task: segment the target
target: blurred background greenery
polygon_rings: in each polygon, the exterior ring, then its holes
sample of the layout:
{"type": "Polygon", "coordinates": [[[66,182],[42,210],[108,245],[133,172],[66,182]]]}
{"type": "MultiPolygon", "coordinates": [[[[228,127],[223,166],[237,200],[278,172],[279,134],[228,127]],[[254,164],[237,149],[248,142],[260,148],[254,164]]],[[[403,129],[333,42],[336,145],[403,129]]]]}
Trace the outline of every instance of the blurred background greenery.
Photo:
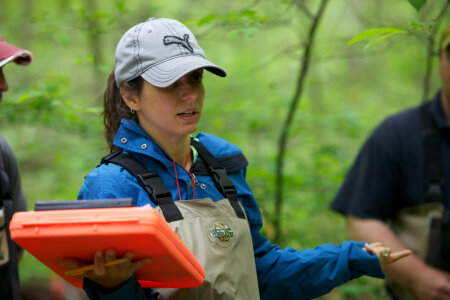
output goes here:
{"type": "MultiPolygon", "coordinates": [[[[276,160],[280,133],[296,88],[298,75],[310,28],[321,1],[315,0],[252,0],[228,1],[196,0],[111,1],[87,0],[3,0],[0,15],[0,34],[6,41],[33,51],[34,63],[24,68],[9,63],[4,70],[11,89],[4,95],[0,110],[0,129],[15,151],[21,168],[23,187],[31,210],[37,200],[75,200],[84,177],[108,151],[103,137],[101,113],[102,97],[106,80],[114,65],[114,50],[119,39],[128,28],[151,17],[166,17],[178,19],[192,28],[209,59],[228,70],[228,77],[224,79],[205,74],[206,97],[203,116],[198,130],[220,136],[240,146],[249,160],[248,179],[266,221],[264,231],[269,238],[273,238],[276,160]]],[[[423,26],[367,47],[364,41],[347,46],[347,42],[363,31],[378,27],[407,25],[417,22],[425,25],[439,15],[446,1],[438,0],[420,1],[394,0],[384,1],[334,0],[328,2],[315,34],[308,72],[289,133],[284,162],[282,222],[279,243],[301,249],[310,248],[323,243],[341,243],[346,239],[344,219],[327,208],[364,140],[381,120],[402,109],[420,103],[422,99],[429,38],[431,33],[430,27],[423,26]],[[418,10],[411,3],[427,3],[418,10]]],[[[321,299],[379,299],[382,281],[363,277],[336,289],[321,299]]],[[[21,280],[25,283],[37,277],[55,276],[49,270],[26,252],[20,266],[21,280]]],[[[432,96],[440,86],[434,56],[428,96],[432,96]]]]}

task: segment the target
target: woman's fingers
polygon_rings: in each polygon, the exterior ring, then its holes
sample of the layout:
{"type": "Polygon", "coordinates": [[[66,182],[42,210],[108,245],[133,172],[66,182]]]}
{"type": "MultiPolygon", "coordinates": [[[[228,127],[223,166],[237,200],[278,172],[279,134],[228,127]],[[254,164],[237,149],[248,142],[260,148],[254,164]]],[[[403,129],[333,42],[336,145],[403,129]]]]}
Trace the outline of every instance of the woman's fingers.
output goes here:
{"type": "Polygon", "coordinates": [[[144,258],[134,261],[133,262],[134,253],[128,252],[123,255],[121,259],[116,259],[116,251],[111,249],[104,252],[100,251],[97,251],[94,256],[93,264],[89,265],[85,262],[80,260],[68,258],[64,259],[60,262],[61,265],[72,269],[71,273],[70,276],[84,276],[96,281],[96,279],[106,283],[121,281],[122,277],[126,279],[130,277],[136,270],[149,263],[152,260],[148,258],[144,258]],[[73,270],[77,271],[79,272],[74,272],[73,270]]]}
{"type": "MultiPolygon", "coordinates": [[[[369,253],[375,254],[381,258],[380,255],[384,254],[382,253],[387,253],[389,254],[391,252],[390,248],[389,248],[382,246],[382,243],[378,242],[368,244],[366,243],[363,249],[364,250],[369,253]]],[[[386,255],[388,256],[390,255],[386,255]]]]}
{"type": "Polygon", "coordinates": [[[99,276],[104,274],[105,272],[105,263],[104,256],[102,251],[98,251],[95,253],[94,260],[94,267],[93,272],[94,274],[99,276]]]}
{"type": "Polygon", "coordinates": [[[132,270],[132,274],[133,273],[138,269],[147,264],[150,263],[151,259],[149,258],[144,258],[137,260],[133,262],[134,253],[130,252],[126,252],[123,257],[129,260],[130,269],[132,270]]]}
{"type": "Polygon", "coordinates": [[[133,261],[134,253],[130,252],[128,252],[124,254],[123,257],[124,258],[128,259],[131,263],[132,259],[133,261]]]}
{"type": "Polygon", "coordinates": [[[412,254],[411,250],[403,250],[398,252],[392,253],[389,256],[389,258],[387,263],[392,263],[400,259],[410,255],[412,254]]]}
{"type": "Polygon", "coordinates": [[[115,260],[116,259],[116,255],[115,250],[109,249],[105,251],[105,263],[111,261],[115,260]]]}
{"type": "Polygon", "coordinates": [[[86,263],[77,259],[73,258],[63,258],[60,262],[59,264],[64,267],[69,267],[67,268],[75,269],[81,267],[86,264],[86,263]]]}
{"type": "Polygon", "coordinates": [[[144,258],[131,263],[131,267],[132,265],[133,273],[140,268],[147,264],[151,262],[151,259],[149,258],[144,258]]]}
{"type": "Polygon", "coordinates": [[[380,242],[375,242],[368,244],[372,247],[382,247],[382,243],[380,242]]]}
{"type": "Polygon", "coordinates": [[[379,242],[374,242],[376,243],[365,244],[364,248],[363,249],[369,253],[376,254],[378,257],[381,264],[389,264],[407,256],[411,255],[413,253],[409,250],[404,250],[396,252],[391,253],[391,249],[387,247],[385,247],[379,242]]]}

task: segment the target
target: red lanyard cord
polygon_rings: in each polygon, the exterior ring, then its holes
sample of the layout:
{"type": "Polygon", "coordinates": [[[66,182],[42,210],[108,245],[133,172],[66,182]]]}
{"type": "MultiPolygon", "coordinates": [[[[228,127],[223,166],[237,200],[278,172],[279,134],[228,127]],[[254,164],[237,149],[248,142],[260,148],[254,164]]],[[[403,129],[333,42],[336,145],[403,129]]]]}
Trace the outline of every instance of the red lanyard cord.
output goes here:
{"type": "MultiPolygon", "coordinates": [[[[181,201],[181,195],[178,180],[176,166],[174,159],[171,156],[171,158],[173,162],[174,169],[176,180],[177,187],[179,196],[179,200],[181,201]]],[[[193,191],[193,199],[195,199],[195,182],[192,173],[189,171],[187,171],[190,176],[192,181],[193,191]]],[[[191,153],[191,149],[190,149],[186,160],[185,163],[184,168],[186,169],[187,164],[189,160],[191,153]]]]}

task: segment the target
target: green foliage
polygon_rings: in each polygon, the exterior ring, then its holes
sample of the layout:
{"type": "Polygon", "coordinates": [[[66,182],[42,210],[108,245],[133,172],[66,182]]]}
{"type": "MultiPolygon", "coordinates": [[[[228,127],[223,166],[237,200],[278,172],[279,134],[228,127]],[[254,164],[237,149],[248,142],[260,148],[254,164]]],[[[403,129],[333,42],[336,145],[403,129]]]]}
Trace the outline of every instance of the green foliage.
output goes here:
{"type": "MultiPolygon", "coordinates": [[[[425,29],[430,29],[437,25],[435,19],[430,21],[423,22],[415,21],[408,25],[397,26],[389,27],[382,27],[366,30],[351,39],[347,44],[348,45],[371,38],[378,37],[370,41],[364,46],[363,50],[366,51],[374,45],[379,43],[384,40],[390,37],[400,35],[398,34],[412,33],[425,29]]],[[[427,0],[407,0],[418,12],[426,4],[427,0]]],[[[442,0],[441,3],[447,3],[447,0],[442,0]]],[[[444,21],[448,21],[448,17],[444,21]]]]}
{"type": "MultiPolygon", "coordinates": [[[[400,26],[398,27],[385,27],[367,30],[359,34],[350,40],[346,45],[350,45],[356,42],[368,39],[374,37],[378,37],[377,39],[373,40],[369,45],[373,45],[379,42],[388,37],[399,34],[403,34],[407,33],[406,31],[399,29],[401,28],[405,28],[408,26],[400,26]]],[[[369,48],[368,46],[367,49],[369,48]]]]}
{"type": "Polygon", "coordinates": [[[271,16],[267,15],[262,15],[258,14],[255,10],[249,9],[245,9],[241,11],[234,10],[228,13],[223,13],[219,15],[213,14],[208,14],[198,20],[197,25],[199,26],[203,26],[214,23],[226,28],[228,31],[226,35],[228,39],[234,39],[238,37],[243,34],[249,37],[253,37],[260,31],[262,26],[270,20],[271,16]]]}
{"type": "Polygon", "coordinates": [[[84,107],[75,101],[69,100],[68,96],[62,94],[62,89],[67,89],[69,83],[67,77],[60,77],[50,76],[49,78],[45,78],[35,86],[31,86],[28,90],[10,99],[3,104],[0,113],[0,118],[2,123],[20,123],[32,125],[43,125],[49,128],[57,128],[58,130],[77,131],[88,133],[92,128],[96,128],[101,124],[99,117],[102,107],[84,107]]]}
{"type": "MultiPolygon", "coordinates": [[[[265,221],[262,232],[272,237],[272,226],[277,144],[282,122],[293,94],[305,38],[311,21],[300,4],[305,4],[313,14],[319,1],[165,1],[161,0],[91,1],[93,8],[86,7],[87,1],[74,0],[68,1],[43,0],[33,6],[32,15],[23,14],[22,1],[6,0],[0,12],[1,35],[9,42],[32,50],[35,58],[32,64],[24,68],[10,64],[4,68],[10,87],[0,106],[0,131],[14,149],[21,167],[23,187],[31,210],[36,200],[66,200],[75,199],[84,177],[108,151],[104,142],[101,113],[102,97],[107,76],[114,66],[114,50],[118,40],[129,27],[150,17],[169,17],[179,19],[192,28],[209,59],[228,70],[228,78],[221,78],[205,73],[206,96],[199,130],[220,136],[239,146],[249,161],[247,177],[265,221]],[[27,32],[25,24],[31,25],[27,32]]],[[[392,113],[420,102],[424,55],[423,39],[415,38],[417,34],[426,35],[433,22],[417,22],[417,15],[407,1],[355,1],[353,6],[340,0],[331,1],[319,28],[304,94],[298,106],[288,144],[285,175],[285,205],[283,211],[284,234],[281,247],[287,245],[301,249],[328,242],[340,243],[346,239],[343,217],[329,210],[329,206],[353,161],[358,150],[377,123],[392,113]],[[364,37],[359,41],[372,43],[363,54],[345,44],[355,34],[374,27],[385,28],[386,24],[393,30],[364,37]],[[412,24],[403,27],[394,24],[412,24]]],[[[358,279],[336,290],[325,299],[371,299],[379,294],[381,281],[358,279]]],[[[50,276],[52,272],[27,253],[20,266],[22,279],[26,281],[37,275],[50,276]]],[[[424,20],[432,20],[440,6],[424,16],[424,20]]],[[[433,91],[440,86],[435,71],[432,82],[433,91]]]]}

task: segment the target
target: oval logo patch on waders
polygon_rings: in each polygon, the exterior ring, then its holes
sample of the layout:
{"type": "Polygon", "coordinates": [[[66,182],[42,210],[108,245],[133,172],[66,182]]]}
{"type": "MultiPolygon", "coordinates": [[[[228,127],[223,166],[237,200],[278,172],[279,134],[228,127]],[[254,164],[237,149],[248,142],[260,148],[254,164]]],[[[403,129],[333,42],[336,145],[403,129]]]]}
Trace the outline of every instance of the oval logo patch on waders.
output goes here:
{"type": "Polygon", "coordinates": [[[214,222],[210,228],[208,234],[209,239],[213,242],[222,247],[226,248],[234,244],[235,238],[235,234],[234,230],[224,223],[220,222],[214,222]]]}

